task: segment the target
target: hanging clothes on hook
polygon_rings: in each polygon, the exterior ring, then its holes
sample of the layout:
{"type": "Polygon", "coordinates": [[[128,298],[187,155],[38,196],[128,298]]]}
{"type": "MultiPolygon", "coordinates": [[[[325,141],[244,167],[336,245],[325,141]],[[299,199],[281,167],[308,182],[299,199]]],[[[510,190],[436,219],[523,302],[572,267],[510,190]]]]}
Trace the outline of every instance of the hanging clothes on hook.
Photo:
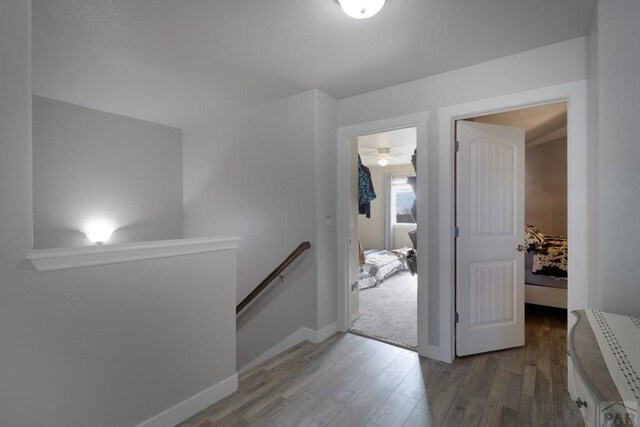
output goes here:
{"type": "Polygon", "coordinates": [[[364,215],[369,219],[371,216],[370,202],[377,197],[374,189],[369,168],[363,165],[361,161],[360,155],[358,155],[358,192],[359,214],[364,215]]]}

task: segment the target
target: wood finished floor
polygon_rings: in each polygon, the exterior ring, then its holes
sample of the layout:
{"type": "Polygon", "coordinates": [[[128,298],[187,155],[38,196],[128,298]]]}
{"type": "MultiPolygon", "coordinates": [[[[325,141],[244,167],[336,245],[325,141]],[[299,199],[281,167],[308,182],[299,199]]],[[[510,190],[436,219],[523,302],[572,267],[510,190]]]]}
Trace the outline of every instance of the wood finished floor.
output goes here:
{"type": "Polygon", "coordinates": [[[418,357],[416,353],[352,334],[337,334],[320,344],[302,343],[242,375],[237,392],[197,414],[180,425],[197,427],[228,426],[475,426],[582,426],[583,422],[578,409],[567,393],[566,342],[566,311],[528,306],[526,312],[526,347],[460,358],[449,364],[418,357]]]}

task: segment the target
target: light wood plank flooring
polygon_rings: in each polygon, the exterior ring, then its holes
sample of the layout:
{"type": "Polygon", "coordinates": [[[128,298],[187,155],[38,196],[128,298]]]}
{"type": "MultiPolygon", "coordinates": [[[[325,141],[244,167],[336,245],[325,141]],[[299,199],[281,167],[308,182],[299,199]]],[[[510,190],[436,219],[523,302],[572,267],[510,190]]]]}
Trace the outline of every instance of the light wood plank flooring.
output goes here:
{"type": "Polygon", "coordinates": [[[218,426],[474,426],[583,426],[579,411],[567,392],[566,365],[566,311],[528,306],[526,317],[526,347],[455,359],[451,365],[419,357],[414,352],[351,334],[338,334],[319,344],[304,342],[270,360],[241,376],[237,392],[187,420],[181,426],[209,427],[218,426]]]}

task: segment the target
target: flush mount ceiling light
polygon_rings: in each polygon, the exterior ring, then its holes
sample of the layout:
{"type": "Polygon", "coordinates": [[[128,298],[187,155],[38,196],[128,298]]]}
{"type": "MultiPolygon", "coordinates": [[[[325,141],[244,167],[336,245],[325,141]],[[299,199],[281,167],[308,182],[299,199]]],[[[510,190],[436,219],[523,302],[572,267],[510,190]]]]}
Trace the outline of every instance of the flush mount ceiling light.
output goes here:
{"type": "Polygon", "coordinates": [[[382,8],[385,3],[385,0],[338,0],[345,13],[349,16],[356,19],[363,19],[371,17],[378,13],[382,8]]]}
{"type": "Polygon", "coordinates": [[[389,163],[389,148],[380,148],[376,151],[378,151],[378,164],[383,167],[388,165],[389,163]]]}

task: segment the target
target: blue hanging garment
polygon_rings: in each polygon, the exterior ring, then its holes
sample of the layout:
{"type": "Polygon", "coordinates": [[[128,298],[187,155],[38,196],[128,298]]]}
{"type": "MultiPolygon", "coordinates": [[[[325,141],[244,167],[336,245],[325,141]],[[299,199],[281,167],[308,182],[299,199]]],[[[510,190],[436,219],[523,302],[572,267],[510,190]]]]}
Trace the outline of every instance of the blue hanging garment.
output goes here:
{"type": "Polygon", "coordinates": [[[374,189],[369,168],[362,164],[360,156],[358,154],[358,190],[359,214],[365,215],[369,219],[371,216],[370,202],[377,197],[374,189]]]}

